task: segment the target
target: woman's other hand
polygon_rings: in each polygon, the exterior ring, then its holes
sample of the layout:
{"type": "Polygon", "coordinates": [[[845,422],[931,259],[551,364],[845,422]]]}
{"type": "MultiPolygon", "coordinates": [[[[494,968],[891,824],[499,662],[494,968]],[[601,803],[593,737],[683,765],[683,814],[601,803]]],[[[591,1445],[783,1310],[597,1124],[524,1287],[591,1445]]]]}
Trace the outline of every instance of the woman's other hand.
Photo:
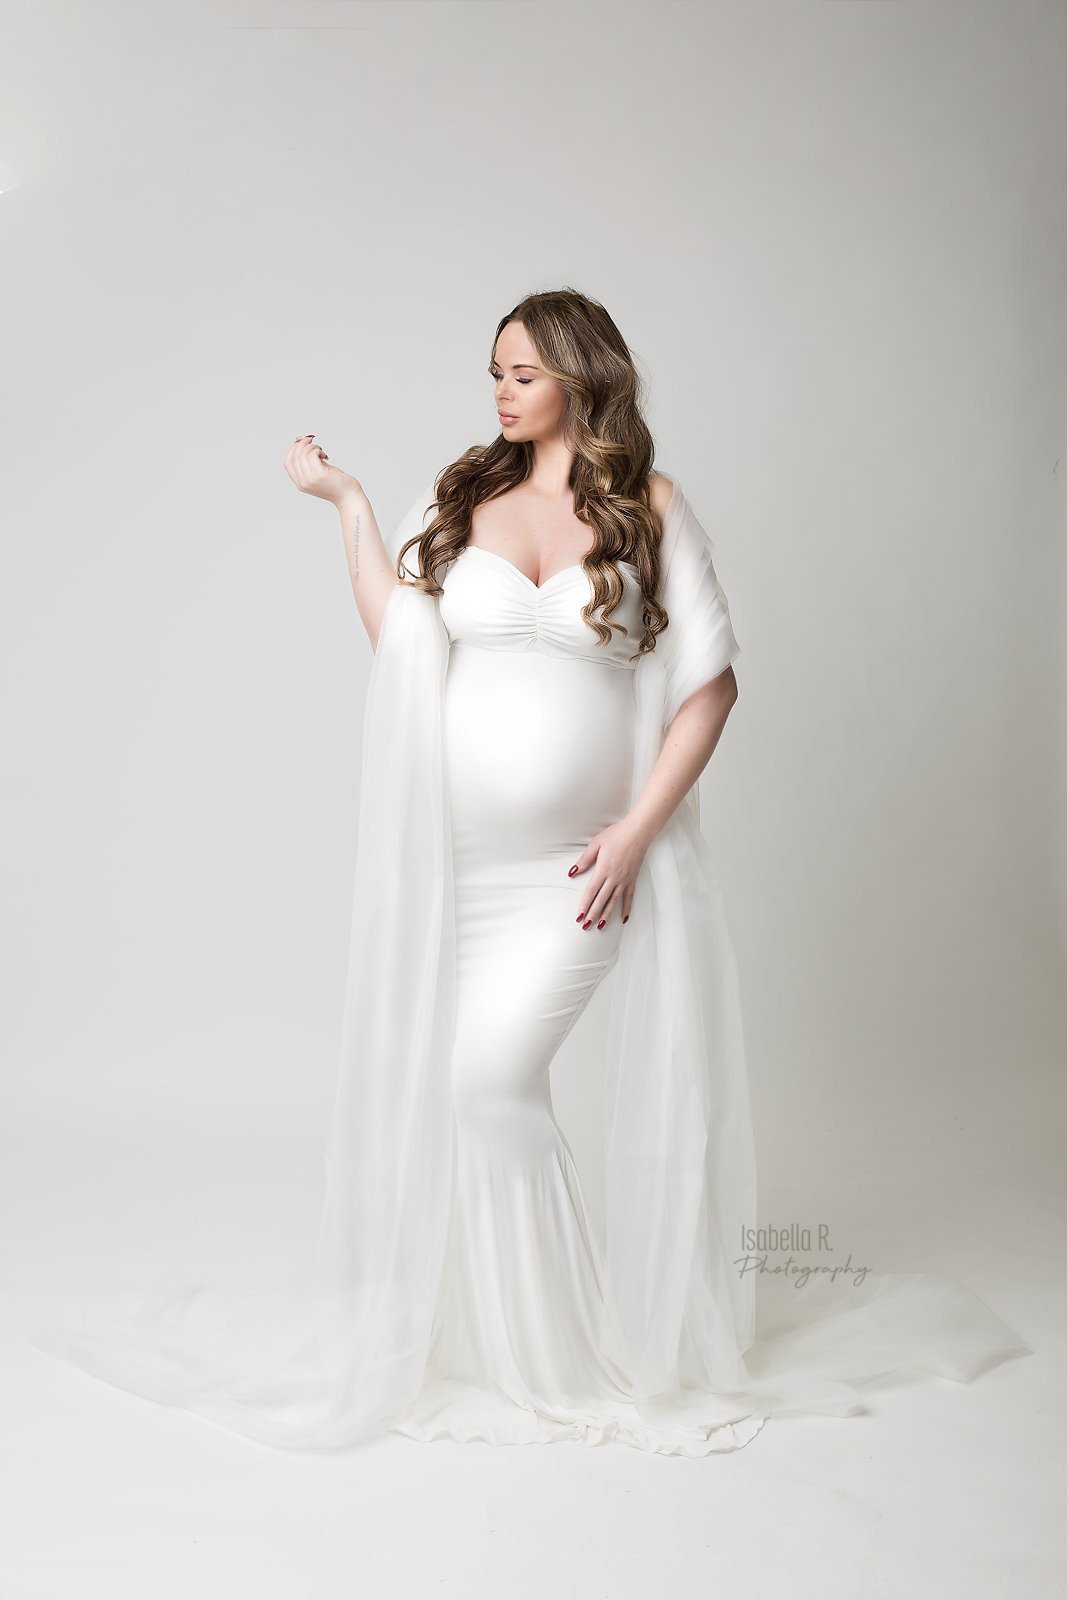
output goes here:
{"type": "Polygon", "coordinates": [[[577,877],[583,872],[592,869],[588,882],[582,888],[577,919],[584,927],[605,925],[617,908],[625,923],[629,918],[638,875],[650,842],[650,837],[644,824],[633,816],[628,816],[595,834],[570,870],[570,876],[577,877]]]}
{"type": "Polygon", "coordinates": [[[295,439],[286,455],[284,464],[287,474],[299,490],[339,507],[345,499],[354,493],[362,493],[362,487],[358,480],[329,463],[326,453],[321,446],[314,444],[314,434],[295,439]]]}

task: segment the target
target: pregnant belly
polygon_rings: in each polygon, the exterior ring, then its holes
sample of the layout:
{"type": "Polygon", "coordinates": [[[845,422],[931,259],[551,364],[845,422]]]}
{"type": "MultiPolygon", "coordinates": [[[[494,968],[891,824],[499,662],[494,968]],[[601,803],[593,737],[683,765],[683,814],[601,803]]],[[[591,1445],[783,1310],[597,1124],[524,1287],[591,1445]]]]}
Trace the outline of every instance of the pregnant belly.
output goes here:
{"type": "Polygon", "coordinates": [[[595,833],[629,810],[634,754],[633,673],[601,663],[540,653],[487,650],[455,641],[450,651],[445,694],[444,749],[456,880],[565,884],[566,870],[595,833]]]}

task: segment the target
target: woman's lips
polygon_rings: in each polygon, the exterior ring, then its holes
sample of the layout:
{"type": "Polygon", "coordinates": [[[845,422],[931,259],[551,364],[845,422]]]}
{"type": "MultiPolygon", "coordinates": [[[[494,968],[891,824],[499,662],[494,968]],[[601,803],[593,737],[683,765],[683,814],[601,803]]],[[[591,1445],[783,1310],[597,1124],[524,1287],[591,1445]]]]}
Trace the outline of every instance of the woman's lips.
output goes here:
{"type": "Polygon", "coordinates": [[[517,415],[497,412],[501,424],[506,424],[518,420],[517,415]]]}

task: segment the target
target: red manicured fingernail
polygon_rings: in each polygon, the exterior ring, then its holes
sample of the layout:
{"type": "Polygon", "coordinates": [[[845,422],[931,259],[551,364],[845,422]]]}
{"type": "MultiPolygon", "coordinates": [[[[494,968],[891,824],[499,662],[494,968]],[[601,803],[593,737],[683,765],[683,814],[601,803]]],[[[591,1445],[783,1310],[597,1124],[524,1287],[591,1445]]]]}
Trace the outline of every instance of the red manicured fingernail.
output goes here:
{"type": "Polygon", "coordinates": [[[598,929],[602,929],[606,924],[606,919],[600,921],[597,925],[598,929]]]}
{"type": "Polygon", "coordinates": [[[579,913],[576,919],[577,923],[581,923],[583,919],[584,913],[579,913]]]}
{"type": "Polygon", "coordinates": [[[577,864],[569,869],[568,873],[568,877],[571,877],[577,872],[578,868],[577,864]]]}
{"type": "Polygon", "coordinates": [[[628,914],[622,918],[624,924],[625,923],[629,920],[629,914],[628,914]]]}
{"type": "Polygon", "coordinates": [[[591,924],[591,918],[583,923],[583,929],[587,929],[591,924]]]}

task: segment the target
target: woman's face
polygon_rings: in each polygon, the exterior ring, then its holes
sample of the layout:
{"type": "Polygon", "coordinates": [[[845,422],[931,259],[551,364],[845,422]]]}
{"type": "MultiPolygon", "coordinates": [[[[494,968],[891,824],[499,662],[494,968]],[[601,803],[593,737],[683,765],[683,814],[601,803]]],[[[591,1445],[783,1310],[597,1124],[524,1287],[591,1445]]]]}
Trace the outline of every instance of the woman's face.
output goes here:
{"type": "Polygon", "coordinates": [[[537,355],[524,327],[519,322],[509,322],[502,330],[497,340],[490,370],[494,380],[494,397],[503,436],[510,441],[548,441],[558,437],[565,403],[565,391],[556,379],[545,373],[538,363],[537,355]]]}

